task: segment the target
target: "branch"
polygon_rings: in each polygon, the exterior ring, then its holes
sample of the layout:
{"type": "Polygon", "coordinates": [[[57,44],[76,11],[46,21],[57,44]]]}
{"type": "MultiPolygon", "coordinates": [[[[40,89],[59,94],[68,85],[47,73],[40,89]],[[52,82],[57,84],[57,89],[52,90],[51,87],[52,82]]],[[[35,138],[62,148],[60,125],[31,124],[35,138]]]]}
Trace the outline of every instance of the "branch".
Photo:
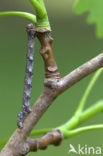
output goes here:
{"type": "Polygon", "coordinates": [[[56,91],[53,89],[52,89],[45,87],[43,92],[37,101],[34,105],[32,109],[32,111],[27,117],[24,121],[23,126],[23,128],[21,129],[17,129],[11,137],[8,142],[5,146],[3,150],[1,151],[0,156],[22,156],[24,154],[25,156],[28,152],[28,147],[29,149],[27,142],[26,144],[26,140],[29,134],[39,120],[40,118],[51,104],[56,97],[57,95],[56,96],[56,91]],[[16,142],[16,147],[15,145],[16,142]]]}
{"type": "MultiPolygon", "coordinates": [[[[72,130],[70,130],[78,126],[88,120],[92,117],[101,112],[103,112],[103,100],[102,100],[98,102],[83,112],[79,118],[79,121],[78,119],[73,117],[73,118],[63,125],[56,128],[57,129],[58,129],[57,133],[60,132],[61,132],[61,135],[64,139],[69,138],[76,135],[80,134],[82,132],[89,131],[87,130],[92,130],[103,129],[103,124],[90,126],[83,127],[72,130]],[[77,120],[78,122],[78,123],[76,122],[77,120]]],[[[52,133],[53,128],[48,128],[50,129],[45,129],[35,130],[31,132],[29,136],[32,137],[46,134],[46,133],[50,132],[51,135],[52,133]]],[[[29,139],[30,141],[28,142],[31,142],[29,146],[30,150],[31,150],[31,144],[34,150],[35,149],[36,151],[37,146],[36,142],[38,141],[36,140],[42,140],[42,136],[41,138],[33,140],[34,139],[29,139]]],[[[0,148],[1,148],[7,143],[8,139],[6,139],[0,142],[0,148]]],[[[49,143],[47,137],[44,136],[45,140],[47,144],[45,145],[49,145],[49,143]]],[[[58,139],[56,135],[55,141],[58,141],[58,139]]],[[[54,143],[54,139],[52,140],[51,138],[51,142],[54,143]]],[[[43,145],[44,144],[40,145],[43,146],[43,145]]]]}
{"type": "Polygon", "coordinates": [[[86,63],[75,70],[65,77],[61,79],[60,80],[60,75],[58,71],[58,69],[53,56],[52,50],[50,33],[48,32],[43,32],[45,31],[41,32],[37,32],[37,36],[41,43],[42,49],[41,51],[43,58],[45,66],[46,77],[44,85],[45,85],[43,93],[41,95],[37,101],[34,105],[31,112],[24,121],[23,125],[23,129],[17,129],[11,137],[6,145],[2,151],[1,150],[0,156],[20,156],[25,155],[27,154],[29,150],[29,146],[27,142],[27,138],[29,134],[39,120],[40,118],[56,98],[59,95],[67,89],[91,73],[95,71],[103,66],[103,54],[101,54],[95,58],[86,63]],[[16,147],[15,145],[16,143],[16,147]]]}
{"type": "Polygon", "coordinates": [[[101,54],[92,59],[76,69],[66,76],[61,79],[58,83],[58,87],[60,92],[64,92],[67,88],[69,88],[76,83],[90,74],[100,68],[103,67],[103,53],[101,53],[101,54]]]}
{"type": "Polygon", "coordinates": [[[32,151],[34,151],[32,152],[39,150],[37,149],[42,149],[43,150],[47,148],[49,146],[47,145],[53,144],[51,145],[59,146],[61,143],[63,139],[63,137],[60,131],[58,130],[54,130],[48,133],[42,137],[38,139],[32,139],[28,138],[27,141],[27,142],[29,146],[29,152],[32,151]]]}
{"type": "MultiPolygon", "coordinates": [[[[54,129],[52,128],[48,128],[44,129],[40,129],[34,130],[29,134],[29,137],[36,137],[41,135],[45,135],[47,133],[52,131],[54,129]]],[[[0,150],[3,148],[9,139],[9,137],[3,140],[0,140],[0,150]]]]}

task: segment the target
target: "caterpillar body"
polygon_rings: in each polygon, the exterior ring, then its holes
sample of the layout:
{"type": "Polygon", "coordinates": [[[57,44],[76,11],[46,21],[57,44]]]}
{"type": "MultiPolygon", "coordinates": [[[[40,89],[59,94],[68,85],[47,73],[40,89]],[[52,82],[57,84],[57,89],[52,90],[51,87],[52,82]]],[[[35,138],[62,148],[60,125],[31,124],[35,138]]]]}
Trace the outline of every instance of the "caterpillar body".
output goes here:
{"type": "Polygon", "coordinates": [[[26,31],[27,29],[28,39],[28,48],[27,52],[26,67],[26,71],[24,84],[24,88],[23,99],[22,108],[20,114],[18,116],[17,124],[18,128],[23,128],[23,122],[28,115],[31,111],[30,104],[31,93],[32,85],[33,69],[34,59],[34,54],[35,38],[35,32],[33,26],[33,24],[30,24],[28,25],[26,31]]]}

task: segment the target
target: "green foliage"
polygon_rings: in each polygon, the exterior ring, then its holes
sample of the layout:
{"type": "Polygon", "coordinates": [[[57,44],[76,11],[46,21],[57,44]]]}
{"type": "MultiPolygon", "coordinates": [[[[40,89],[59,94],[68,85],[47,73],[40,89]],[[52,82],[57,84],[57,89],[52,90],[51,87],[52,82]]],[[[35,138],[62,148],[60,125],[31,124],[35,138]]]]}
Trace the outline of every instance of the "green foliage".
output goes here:
{"type": "Polygon", "coordinates": [[[88,14],[87,23],[90,24],[96,24],[96,33],[97,37],[102,38],[103,38],[103,0],[76,0],[76,3],[74,9],[76,14],[81,14],[85,12],[89,12],[88,14]]]}
{"type": "Polygon", "coordinates": [[[73,133],[73,135],[74,135],[78,134],[87,130],[99,129],[103,129],[103,124],[101,125],[94,125],[94,126],[92,125],[88,127],[89,126],[85,127],[80,127],[80,129],[75,129],[74,128],[81,124],[83,122],[87,120],[93,116],[103,111],[103,100],[100,101],[95,104],[84,111],[85,110],[83,110],[86,103],[87,99],[90,94],[90,92],[95,84],[97,80],[102,73],[103,72],[103,68],[100,69],[95,73],[93,77],[90,81],[80,101],[79,106],[78,106],[76,111],[71,119],[66,122],[66,123],[59,127],[56,128],[59,129],[62,133],[65,139],[66,138],[71,137],[73,133]],[[72,130],[73,128],[74,130],[72,130]]]}
{"type": "Polygon", "coordinates": [[[103,68],[100,69],[95,73],[93,77],[90,81],[85,91],[83,96],[80,101],[79,105],[76,111],[76,114],[80,114],[83,110],[89,95],[90,95],[90,93],[92,89],[99,77],[103,71],[103,68]]]}
{"type": "Polygon", "coordinates": [[[44,28],[50,29],[50,24],[48,20],[48,17],[44,3],[44,1],[42,0],[29,0],[29,1],[32,5],[33,6],[36,13],[37,19],[36,27],[41,28],[41,27],[44,28]]]}
{"type": "MultiPolygon", "coordinates": [[[[82,127],[75,129],[75,128],[83,122],[87,120],[98,113],[103,112],[103,100],[100,101],[86,110],[84,112],[84,107],[86,103],[87,99],[90,94],[90,92],[100,75],[103,71],[103,68],[96,72],[87,87],[81,100],[73,117],[68,121],[64,124],[55,128],[60,130],[64,137],[64,138],[68,138],[78,134],[82,132],[89,131],[87,130],[103,129],[103,124],[99,125],[94,125],[83,127],[82,127]]],[[[75,12],[78,14],[85,13],[83,12],[89,11],[89,15],[87,21],[87,22],[91,24],[96,23],[97,29],[97,36],[99,37],[103,37],[103,29],[102,31],[103,21],[102,17],[103,13],[103,1],[101,0],[77,0],[77,2],[75,6],[75,12]]],[[[43,0],[29,0],[33,7],[34,7],[36,14],[36,15],[24,12],[2,12],[0,13],[0,17],[7,16],[17,16],[26,18],[32,21],[37,27],[48,28],[50,29],[50,27],[47,14],[43,0]]],[[[31,132],[30,137],[40,136],[45,134],[46,133],[51,131],[53,129],[49,128],[47,129],[35,130],[31,132]]],[[[1,150],[8,140],[9,139],[5,139],[5,140],[0,141],[0,150],[1,150]]]]}
{"type": "Polygon", "coordinates": [[[30,20],[34,23],[37,29],[45,28],[49,30],[51,29],[50,26],[49,19],[48,21],[48,16],[46,10],[45,5],[43,0],[29,0],[29,1],[32,5],[35,11],[36,15],[36,16],[33,14],[25,12],[17,11],[12,11],[0,12],[0,17],[9,16],[17,16],[29,19],[30,20]]]}

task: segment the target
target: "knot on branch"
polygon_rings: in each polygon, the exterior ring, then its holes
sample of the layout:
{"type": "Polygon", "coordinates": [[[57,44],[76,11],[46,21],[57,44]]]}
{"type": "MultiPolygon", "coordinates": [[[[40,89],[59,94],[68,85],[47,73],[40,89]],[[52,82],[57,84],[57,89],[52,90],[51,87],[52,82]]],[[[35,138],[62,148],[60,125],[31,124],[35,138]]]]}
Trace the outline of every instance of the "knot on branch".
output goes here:
{"type": "Polygon", "coordinates": [[[38,150],[39,149],[44,150],[49,146],[47,145],[53,144],[51,145],[59,146],[61,143],[63,139],[63,137],[60,131],[58,130],[54,130],[48,133],[42,137],[37,139],[32,139],[28,138],[27,141],[27,142],[29,145],[30,151],[34,151],[34,152],[38,150]]]}

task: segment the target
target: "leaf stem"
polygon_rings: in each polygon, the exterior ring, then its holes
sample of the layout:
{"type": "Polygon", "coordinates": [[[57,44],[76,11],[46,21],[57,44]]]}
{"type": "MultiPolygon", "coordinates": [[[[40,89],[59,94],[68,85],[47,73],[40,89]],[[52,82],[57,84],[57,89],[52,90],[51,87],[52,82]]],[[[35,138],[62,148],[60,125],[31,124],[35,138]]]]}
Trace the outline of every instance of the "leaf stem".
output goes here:
{"type": "Polygon", "coordinates": [[[78,116],[74,116],[68,121],[66,121],[68,122],[59,127],[56,129],[60,129],[60,131],[62,131],[63,133],[63,131],[72,129],[78,126],[92,117],[101,112],[103,112],[103,100],[102,100],[98,102],[83,112],[81,114],[78,118],[78,116]]]}
{"type": "Polygon", "coordinates": [[[35,24],[36,22],[36,16],[30,13],[25,12],[13,11],[9,11],[11,12],[7,11],[5,12],[0,12],[0,17],[11,16],[17,16],[29,19],[30,20],[35,24]]]}
{"type": "Polygon", "coordinates": [[[36,12],[36,16],[37,14],[38,18],[42,19],[45,15],[46,17],[46,12],[43,5],[42,5],[36,0],[29,0],[32,5],[34,8],[36,12]]]}
{"type": "Polygon", "coordinates": [[[100,75],[103,71],[103,68],[100,69],[96,72],[91,80],[88,85],[85,91],[83,96],[80,101],[79,105],[76,111],[75,115],[79,114],[77,115],[80,115],[81,111],[82,112],[88,97],[90,93],[90,92],[95,84],[100,75]]]}
{"type": "Polygon", "coordinates": [[[32,137],[40,135],[43,135],[53,130],[53,128],[46,128],[48,129],[44,129],[36,130],[32,131],[29,136],[32,137]]]}
{"type": "Polygon", "coordinates": [[[97,114],[101,112],[103,112],[103,100],[102,100],[98,102],[89,108],[84,111],[81,115],[80,120],[79,118],[79,123],[77,124],[80,124],[86,121],[97,114]]]}
{"type": "Polygon", "coordinates": [[[42,29],[40,28],[44,29],[45,28],[50,31],[51,30],[50,25],[48,18],[47,12],[45,6],[45,5],[43,0],[29,0],[36,12],[37,21],[36,26],[37,30],[42,29]]]}
{"type": "Polygon", "coordinates": [[[75,113],[71,119],[61,126],[57,128],[60,129],[62,131],[64,131],[68,129],[68,130],[72,129],[78,125],[82,122],[87,120],[94,115],[101,111],[101,108],[103,108],[103,101],[98,104],[98,103],[95,105],[86,110],[87,111],[82,112],[86,102],[91,90],[92,90],[93,87],[95,83],[99,77],[103,70],[103,68],[100,69],[96,72],[91,80],[88,85],[85,91],[83,96],[80,101],[79,105],[75,113]]]}
{"type": "MultiPolygon", "coordinates": [[[[69,138],[71,137],[79,134],[86,131],[93,130],[101,129],[103,128],[103,124],[90,126],[83,127],[72,130],[69,129],[74,128],[78,126],[82,123],[86,121],[95,115],[103,111],[103,100],[102,100],[98,102],[86,110],[82,113],[79,120],[76,119],[76,117],[71,119],[65,124],[59,127],[58,127],[54,129],[59,129],[61,132],[64,138],[64,139],[69,138]]],[[[29,136],[32,137],[43,135],[53,130],[53,128],[45,128],[47,129],[34,130],[31,132],[29,136]]],[[[1,140],[0,143],[0,149],[2,149],[8,140],[9,139],[4,139],[6,140],[1,140]]]]}
{"type": "Polygon", "coordinates": [[[65,139],[69,138],[75,135],[81,134],[82,132],[91,131],[89,130],[94,130],[103,129],[103,124],[99,124],[101,125],[92,125],[79,128],[78,128],[74,130],[68,131],[64,131],[63,135],[65,139]]]}

